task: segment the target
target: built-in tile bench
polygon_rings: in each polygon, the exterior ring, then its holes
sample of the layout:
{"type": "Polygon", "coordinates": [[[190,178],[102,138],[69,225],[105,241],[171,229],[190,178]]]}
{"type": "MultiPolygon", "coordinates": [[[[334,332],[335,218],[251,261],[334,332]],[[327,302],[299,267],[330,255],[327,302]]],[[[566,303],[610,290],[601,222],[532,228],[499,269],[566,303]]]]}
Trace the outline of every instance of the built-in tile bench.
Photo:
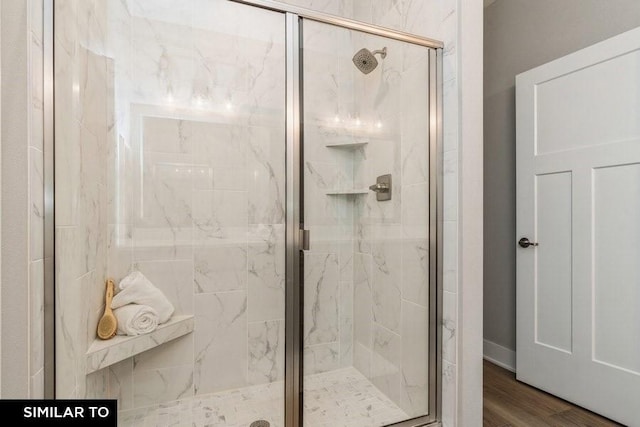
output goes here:
{"type": "Polygon", "coordinates": [[[147,334],[135,336],[122,336],[118,335],[109,340],[102,340],[98,339],[94,340],[86,354],[87,360],[86,369],[86,373],[89,374],[156,347],[192,332],[194,329],[194,315],[181,315],[172,317],[168,322],[161,325],[154,331],[147,334]]]}

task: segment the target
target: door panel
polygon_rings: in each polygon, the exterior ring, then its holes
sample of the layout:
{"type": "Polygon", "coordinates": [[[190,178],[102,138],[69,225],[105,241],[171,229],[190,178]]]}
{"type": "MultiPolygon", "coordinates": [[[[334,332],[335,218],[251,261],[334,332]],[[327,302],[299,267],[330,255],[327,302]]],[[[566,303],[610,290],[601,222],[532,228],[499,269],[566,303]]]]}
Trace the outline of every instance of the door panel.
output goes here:
{"type": "Polygon", "coordinates": [[[640,53],[640,30],[634,30],[517,76],[517,238],[526,237],[540,245],[517,249],[517,379],[628,425],[638,425],[637,398],[640,393],[640,212],[640,53]]]}
{"type": "Polygon", "coordinates": [[[640,376],[640,311],[638,307],[640,300],[640,246],[638,242],[640,236],[640,164],[634,164],[595,169],[593,173],[594,207],[593,229],[594,233],[594,302],[593,306],[594,326],[594,360],[623,369],[627,369],[640,376]]]}
{"type": "Polygon", "coordinates": [[[615,141],[626,140],[640,137],[640,123],[636,114],[640,104],[637,90],[640,86],[637,77],[640,70],[640,50],[635,50],[617,57],[601,58],[584,68],[570,70],[566,73],[536,84],[537,126],[537,153],[541,154],[574,149],[615,141]]]}
{"type": "Polygon", "coordinates": [[[536,295],[536,342],[548,346],[569,352],[572,352],[572,270],[571,266],[572,250],[571,221],[572,177],[570,172],[555,173],[536,176],[536,194],[537,240],[544,242],[544,249],[537,252],[535,291],[536,295]]]}

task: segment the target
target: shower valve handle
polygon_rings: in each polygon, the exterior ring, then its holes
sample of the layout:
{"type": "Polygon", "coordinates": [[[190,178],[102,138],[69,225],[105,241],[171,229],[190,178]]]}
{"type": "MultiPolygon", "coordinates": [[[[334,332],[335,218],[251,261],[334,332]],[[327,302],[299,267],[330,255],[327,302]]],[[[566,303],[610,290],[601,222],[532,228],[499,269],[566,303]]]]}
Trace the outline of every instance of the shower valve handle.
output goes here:
{"type": "Polygon", "coordinates": [[[384,183],[379,183],[369,186],[369,189],[377,193],[385,193],[389,192],[389,188],[388,184],[384,183]]]}

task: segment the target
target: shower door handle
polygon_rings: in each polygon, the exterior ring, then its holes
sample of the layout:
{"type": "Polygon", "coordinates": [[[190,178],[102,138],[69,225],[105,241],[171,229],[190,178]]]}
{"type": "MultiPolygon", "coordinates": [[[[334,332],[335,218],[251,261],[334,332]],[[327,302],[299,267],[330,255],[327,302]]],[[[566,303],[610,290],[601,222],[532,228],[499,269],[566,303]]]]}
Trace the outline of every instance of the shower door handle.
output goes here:
{"type": "Polygon", "coordinates": [[[299,238],[300,242],[301,250],[309,250],[310,248],[310,234],[309,230],[301,229],[300,228],[300,233],[299,238]]]}

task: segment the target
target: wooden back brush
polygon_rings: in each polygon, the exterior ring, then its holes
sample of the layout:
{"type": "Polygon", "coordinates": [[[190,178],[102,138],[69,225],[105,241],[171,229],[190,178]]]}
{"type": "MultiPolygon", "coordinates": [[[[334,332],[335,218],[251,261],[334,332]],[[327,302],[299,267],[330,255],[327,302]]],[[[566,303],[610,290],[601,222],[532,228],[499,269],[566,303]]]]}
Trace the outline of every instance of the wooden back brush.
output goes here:
{"type": "Polygon", "coordinates": [[[111,305],[114,294],[114,280],[108,279],[106,284],[105,303],[105,308],[104,313],[99,322],[97,328],[97,334],[100,339],[106,340],[111,338],[116,335],[117,329],[117,320],[112,310],[111,305]]]}

